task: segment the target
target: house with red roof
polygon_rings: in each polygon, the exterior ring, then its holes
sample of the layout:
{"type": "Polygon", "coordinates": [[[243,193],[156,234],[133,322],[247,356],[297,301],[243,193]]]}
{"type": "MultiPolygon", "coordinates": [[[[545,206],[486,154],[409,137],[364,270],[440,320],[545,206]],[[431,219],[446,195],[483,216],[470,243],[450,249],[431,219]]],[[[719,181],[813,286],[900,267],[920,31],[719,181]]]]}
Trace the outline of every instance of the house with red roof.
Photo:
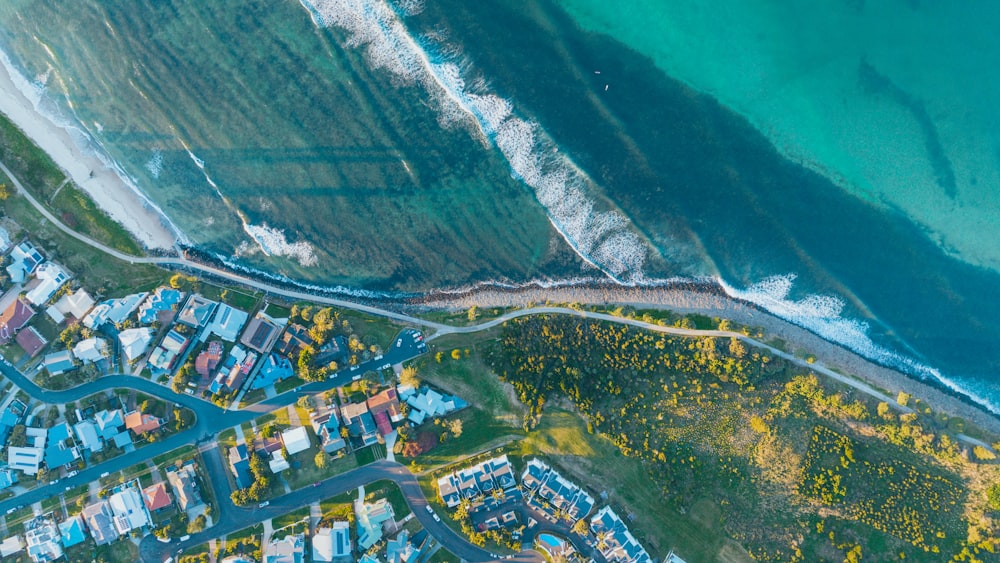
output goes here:
{"type": "Polygon", "coordinates": [[[143,489],[143,499],[146,506],[150,513],[169,507],[173,503],[167,490],[166,483],[161,482],[143,489]]]}
{"type": "Polygon", "coordinates": [[[135,434],[139,435],[158,430],[163,424],[162,419],[149,414],[140,413],[137,410],[127,414],[125,420],[126,428],[135,434]]]}
{"type": "Polygon", "coordinates": [[[47,343],[46,339],[42,336],[32,327],[28,327],[18,332],[15,338],[18,345],[27,353],[29,357],[34,357],[47,343]]]}
{"type": "Polygon", "coordinates": [[[207,349],[201,352],[197,357],[195,361],[195,371],[204,379],[211,377],[211,373],[215,370],[221,360],[223,349],[222,343],[217,341],[213,341],[208,344],[207,349]]]}
{"type": "Polygon", "coordinates": [[[25,326],[30,320],[34,316],[35,312],[28,303],[20,298],[16,298],[0,315],[0,345],[5,345],[14,337],[15,333],[25,326]]]}

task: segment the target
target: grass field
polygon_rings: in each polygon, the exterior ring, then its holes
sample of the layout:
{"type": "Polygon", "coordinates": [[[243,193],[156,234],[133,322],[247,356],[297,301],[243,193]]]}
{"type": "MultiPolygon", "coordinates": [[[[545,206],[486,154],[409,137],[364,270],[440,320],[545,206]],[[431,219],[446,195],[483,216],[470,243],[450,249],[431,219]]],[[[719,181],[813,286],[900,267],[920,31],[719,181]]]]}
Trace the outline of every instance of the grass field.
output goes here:
{"type": "Polygon", "coordinates": [[[310,510],[308,506],[306,506],[272,519],[271,523],[272,529],[276,531],[280,529],[300,522],[309,518],[310,510]]]}

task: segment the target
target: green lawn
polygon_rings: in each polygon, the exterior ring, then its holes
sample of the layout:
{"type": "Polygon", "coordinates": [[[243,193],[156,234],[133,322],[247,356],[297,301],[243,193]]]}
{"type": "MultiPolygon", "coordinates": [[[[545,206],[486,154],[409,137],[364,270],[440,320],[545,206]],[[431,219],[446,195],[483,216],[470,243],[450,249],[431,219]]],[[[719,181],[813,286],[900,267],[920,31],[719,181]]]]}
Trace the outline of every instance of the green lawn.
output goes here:
{"type": "Polygon", "coordinates": [[[219,433],[218,440],[219,444],[225,448],[233,447],[237,444],[236,437],[236,433],[234,429],[230,428],[219,433]]]}
{"type": "Polygon", "coordinates": [[[284,393],[306,383],[307,382],[296,376],[294,376],[275,383],[275,389],[278,394],[284,393]]]}
{"type": "Polygon", "coordinates": [[[443,548],[442,548],[437,551],[434,554],[429,560],[428,558],[428,563],[459,563],[460,559],[455,556],[443,548]]]}
{"type": "MultiPolygon", "coordinates": [[[[497,447],[525,435],[521,428],[505,423],[504,418],[500,418],[482,409],[473,407],[450,416],[446,420],[457,418],[463,421],[462,434],[458,437],[450,436],[444,443],[440,443],[433,449],[415,458],[418,464],[425,467],[434,467],[451,464],[459,458],[497,447]]],[[[446,429],[426,422],[416,432],[432,432],[439,436],[446,429]]]]}
{"type": "Polygon", "coordinates": [[[385,457],[385,446],[381,444],[374,444],[374,445],[354,451],[358,466],[363,466],[385,457]]]}
{"type": "Polygon", "coordinates": [[[310,513],[310,508],[306,506],[272,519],[272,529],[276,531],[287,526],[290,526],[303,520],[307,520],[310,513]]]}
{"type": "Polygon", "coordinates": [[[309,486],[314,483],[351,470],[359,466],[358,461],[354,455],[344,455],[339,458],[328,458],[326,468],[320,469],[315,464],[314,459],[320,448],[312,447],[307,450],[294,455],[291,460],[294,468],[284,476],[286,481],[293,490],[309,486]],[[294,466],[297,461],[298,465],[294,466]]]}

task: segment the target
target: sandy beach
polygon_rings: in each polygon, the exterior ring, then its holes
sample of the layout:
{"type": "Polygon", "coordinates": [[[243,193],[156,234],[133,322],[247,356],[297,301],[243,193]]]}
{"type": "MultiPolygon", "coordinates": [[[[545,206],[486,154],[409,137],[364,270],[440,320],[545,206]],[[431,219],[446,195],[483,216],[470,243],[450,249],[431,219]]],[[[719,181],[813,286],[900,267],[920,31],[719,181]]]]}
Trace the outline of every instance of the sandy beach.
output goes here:
{"type": "Polygon", "coordinates": [[[696,314],[728,319],[732,322],[762,330],[765,342],[775,338],[783,340],[788,350],[811,354],[817,358],[817,363],[863,380],[894,395],[902,391],[929,403],[935,411],[941,411],[960,417],[992,433],[1000,434],[1000,419],[984,409],[898,371],[874,363],[852,351],[825,340],[813,333],[749,304],[733,299],[710,287],[672,288],[646,288],[609,285],[572,286],[551,288],[531,287],[515,290],[484,288],[464,294],[436,294],[427,298],[423,304],[431,308],[506,307],[521,307],[546,303],[617,304],[649,309],[654,308],[665,309],[682,314],[696,314]]]}
{"type": "Polygon", "coordinates": [[[168,221],[127,184],[118,174],[93,153],[78,145],[69,131],[53,122],[36,110],[34,103],[25,96],[15,83],[20,83],[24,78],[11,75],[11,69],[5,55],[0,55],[3,60],[0,66],[0,111],[4,114],[52,158],[55,163],[111,217],[126,228],[134,237],[148,249],[171,249],[178,238],[167,225],[168,221]]]}

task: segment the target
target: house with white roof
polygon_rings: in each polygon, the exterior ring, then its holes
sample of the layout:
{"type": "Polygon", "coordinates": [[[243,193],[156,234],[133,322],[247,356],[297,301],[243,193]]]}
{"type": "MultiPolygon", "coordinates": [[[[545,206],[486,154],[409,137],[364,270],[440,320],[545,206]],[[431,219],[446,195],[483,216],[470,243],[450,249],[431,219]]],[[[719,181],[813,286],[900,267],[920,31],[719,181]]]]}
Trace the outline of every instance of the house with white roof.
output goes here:
{"type": "Polygon", "coordinates": [[[141,357],[148,347],[152,339],[153,331],[149,328],[134,328],[127,329],[119,333],[119,340],[121,344],[123,352],[130,363],[141,357]]]}
{"type": "Polygon", "coordinates": [[[309,435],[306,427],[302,426],[285,431],[281,433],[281,439],[289,455],[293,455],[306,450],[311,446],[309,435]]]}
{"type": "Polygon", "coordinates": [[[44,457],[44,450],[40,447],[22,447],[8,446],[7,451],[7,460],[9,468],[21,471],[26,474],[31,475],[36,475],[44,457]]]}
{"type": "Polygon", "coordinates": [[[39,251],[29,242],[25,241],[11,249],[10,256],[13,262],[6,269],[10,278],[13,283],[18,284],[23,283],[45,259],[39,251]]]}
{"type": "Polygon", "coordinates": [[[28,553],[34,562],[46,562],[55,561],[63,556],[63,547],[61,543],[61,535],[53,520],[44,516],[40,516],[30,521],[25,523],[25,535],[28,553]]]}
{"type": "Polygon", "coordinates": [[[93,329],[104,324],[104,323],[109,322],[116,326],[120,325],[138,308],[140,304],[147,296],[149,292],[142,292],[140,293],[128,295],[121,298],[104,301],[92,309],[83,320],[83,324],[87,327],[93,329]]]}
{"type": "Polygon", "coordinates": [[[35,274],[36,277],[34,281],[28,284],[28,290],[25,297],[29,302],[37,306],[43,304],[53,297],[60,287],[70,279],[69,275],[59,266],[52,262],[46,262],[37,267],[35,274]]]}
{"type": "Polygon", "coordinates": [[[249,317],[248,313],[230,306],[224,303],[219,303],[211,322],[206,326],[205,337],[209,334],[216,334],[222,339],[228,342],[235,342],[236,339],[249,317]]]}
{"type": "Polygon", "coordinates": [[[264,563],[300,563],[304,562],[305,544],[304,534],[301,534],[289,535],[281,539],[273,538],[263,547],[264,563]]]}
{"type": "Polygon", "coordinates": [[[105,359],[108,354],[108,344],[106,340],[96,337],[92,337],[81,341],[73,348],[73,355],[78,359],[85,363],[93,363],[105,359]]]}
{"type": "Polygon", "coordinates": [[[591,518],[590,527],[594,534],[602,536],[603,542],[593,544],[609,563],[653,563],[653,560],[630,532],[625,524],[609,506],[605,506],[591,518]]]}
{"type": "Polygon", "coordinates": [[[108,501],[100,501],[84,507],[82,514],[92,537],[97,545],[104,545],[115,541],[119,536],[114,524],[114,513],[108,501]]]}
{"type": "Polygon", "coordinates": [[[138,481],[133,481],[122,487],[108,498],[108,502],[114,514],[114,525],[119,534],[125,534],[135,529],[141,529],[149,525],[151,520],[144,503],[138,485],[138,481]]]}
{"type": "Polygon", "coordinates": [[[0,542],[0,557],[6,558],[11,557],[20,551],[25,547],[24,543],[19,535],[15,535],[5,538],[3,542],[0,542]]]}
{"type": "Polygon", "coordinates": [[[337,521],[332,523],[332,528],[320,528],[316,530],[312,540],[312,561],[318,563],[330,563],[336,559],[350,557],[351,553],[351,547],[349,525],[348,521],[337,521]]]}
{"type": "Polygon", "coordinates": [[[95,304],[94,300],[85,289],[81,288],[73,292],[67,293],[58,299],[53,306],[59,312],[65,316],[71,316],[77,319],[83,319],[90,310],[95,304]]]}

